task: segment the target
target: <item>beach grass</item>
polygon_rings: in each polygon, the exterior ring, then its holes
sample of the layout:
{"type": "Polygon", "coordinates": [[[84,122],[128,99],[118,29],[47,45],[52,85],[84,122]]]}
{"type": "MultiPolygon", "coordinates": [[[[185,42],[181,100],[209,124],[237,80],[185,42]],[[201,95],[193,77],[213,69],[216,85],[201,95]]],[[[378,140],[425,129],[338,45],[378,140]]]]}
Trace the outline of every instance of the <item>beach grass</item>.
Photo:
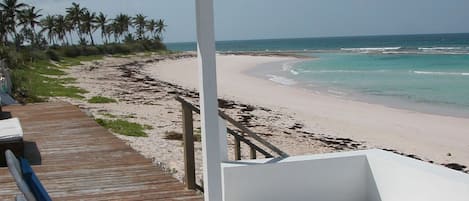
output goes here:
{"type": "MultiPolygon", "coordinates": [[[[183,134],[179,132],[175,131],[167,131],[166,130],[164,139],[170,140],[174,140],[181,141],[183,140],[183,134]]],[[[194,132],[194,141],[199,142],[201,142],[201,134],[199,133],[194,132]]]]}
{"type": "Polygon", "coordinates": [[[114,103],[118,102],[114,99],[106,97],[100,96],[94,96],[88,100],[88,103],[102,104],[105,103],[114,103]]]}
{"type": "Polygon", "coordinates": [[[15,96],[21,98],[18,98],[20,102],[41,102],[46,100],[50,97],[67,97],[80,99],[85,98],[81,95],[88,92],[80,88],[68,85],[75,82],[75,78],[60,77],[66,74],[60,67],[49,62],[43,61],[35,62],[30,65],[12,71],[12,82],[16,92],[15,96]]]}
{"type": "Polygon", "coordinates": [[[154,127],[150,125],[146,124],[143,125],[146,130],[150,130],[154,129],[154,127]]]}
{"type": "Polygon", "coordinates": [[[40,74],[47,75],[61,76],[67,74],[58,66],[50,63],[50,62],[42,60],[43,61],[38,61],[36,62],[32,65],[31,66],[33,70],[40,74]]]}
{"type": "Polygon", "coordinates": [[[130,122],[125,120],[119,119],[114,120],[96,119],[96,122],[100,125],[110,130],[115,133],[127,136],[140,137],[147,137],[147,134],[143,131],[147,130],[147,127],[143,125],[136,123],[130,122]]]}
{"type": "Polygon", "coordinates": [[[102,55],[90,55],[92,56],[87,56],[69,57],[64,58],[59,62],[58,62],[61,66],[65,67],[81,65],[82,63],[80,62],[84,62],[98,60],[104,59],[102,55]]]}
{"type": "MultiPolygon", "coordinates": [[[[17,67],[12,68],[11,74],[13,85],[13,95],[19,102],[24,103],[42,102],[46,101],[51,97],[66,97],[76,99],[84,99],[83,94],[88,93],[86,90],[70,85],[75,83],[76,79],[67,77],[66,69],[71,66],[81,65],[84,62],[99,60],[103,59],[104,55],[100,54],[98,55],[94,55],[70,57],[61,55],[56,58],[56,62],[46,59],[38,59],[34,61],[19,63],[17,61],[17,67]]],[[[92,103],[107,103],[116,102],[116,100],[103,97],[97,97],[89,101],[92,103]]],[[[155,54],[164,55],[173,53],[167,50],[156,50],[154,51],[144,51],[143,54],[149,56],[155,54]]],[[[131,54],[121,54],[124,55],[133,55],[131,54]]]]}

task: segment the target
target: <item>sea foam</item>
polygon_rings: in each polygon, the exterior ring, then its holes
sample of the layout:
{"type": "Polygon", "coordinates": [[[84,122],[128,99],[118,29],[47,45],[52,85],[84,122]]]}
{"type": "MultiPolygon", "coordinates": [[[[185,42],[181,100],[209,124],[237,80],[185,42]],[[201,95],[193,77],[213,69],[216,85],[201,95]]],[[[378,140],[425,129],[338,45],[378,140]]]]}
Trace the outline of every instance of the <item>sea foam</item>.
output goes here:
{"type": "Polygon", "coordinates": [[[275,75],[269,75],[271,74],[267,75],[269,78],[269,80],[283,85],[293,85],[297,84],[297,82],[291,79],[286,78],[281,76],[275,75]]]}
{"type": "Polygon", "coordinates": [[[298,62],[296,61],[292,62],[286,62],[282,64],[282,70],[284,71],[288,71],[292,74],[294,75],[298,75],[299,73],[299,72],[293,69],[293,65],[298,62]]]}
{"type": "Polygon", "coordinates": [[[447,75],[464,76],[469,76],[469,72],[441,72],[425,71],[412,71],[413,73],[418,74],[435,75],[447,75]]]}
{"type": "Polygon", "coordinates": [[[398,50],[402,48],[400,47],[365,47],[363,48],[341,48],[342,51],[362,52],[381,52],[393,50],[398,50]]]}

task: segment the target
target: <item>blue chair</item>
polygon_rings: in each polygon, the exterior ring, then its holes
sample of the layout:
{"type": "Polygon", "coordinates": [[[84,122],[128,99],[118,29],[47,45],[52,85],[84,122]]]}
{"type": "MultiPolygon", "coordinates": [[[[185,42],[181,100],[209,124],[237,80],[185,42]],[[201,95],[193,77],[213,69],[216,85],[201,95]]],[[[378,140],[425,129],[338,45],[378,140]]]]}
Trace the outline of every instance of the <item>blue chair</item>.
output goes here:
{"type": "Polygon", "coordinates": [[[37,201],[50,201],[52,200],[29,164],[25,159],[21,158],[18,160],[13,153],[9,150],[5,151],[5,156],[9,170],[15,181],[19,189],[22,193],[21,195],[17,195],[16,200],[37,201]]]}

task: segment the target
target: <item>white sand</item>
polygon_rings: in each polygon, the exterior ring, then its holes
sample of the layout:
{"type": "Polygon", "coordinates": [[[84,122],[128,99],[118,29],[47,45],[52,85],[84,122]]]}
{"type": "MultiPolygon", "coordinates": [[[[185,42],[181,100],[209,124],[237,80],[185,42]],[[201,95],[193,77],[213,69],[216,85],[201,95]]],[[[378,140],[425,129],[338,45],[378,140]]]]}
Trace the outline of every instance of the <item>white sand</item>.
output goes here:
{"type": "MultiPolygon", "coordinates": [[[[318,133],[324,133],[338,137],[344,137],[365,142],[370,147],[392,148],[402,152],[415,154],[426,159],[441,163],[455,162],[469,166],[469,119],[429,114],[392,108],[380,105],[341,99],[330,95],[313,93],[307,90],[292,86],[285,86],[266,80],[248,75],[243,72],[258,65],[272,62],[291,61],[293,58],[249,56],[232,56],[225,55],[217,57],[217,67],[219,96],[226,97],[243,102],[275,109],[282,111],[305,123],[306,127],[318,133]]],[[[148,64],[146,69],[149,76],[176,83],[189,88],[198,88],[198,76],[196,58],[185,59],[164,61],[156,64],[148,64]]]]}
{"type": "MultiPolygon", "coordinates": [[[[185,99],[192,102],[199,101],[193,92],[161,81],[148,79],[145,74],[141,72],[143,64],[150,63],[154,65],[159,65],[158,60],[172,60],[190,55],[184,53],[179,56],[175,55],[129,56],[125,58],[112,58],[108,57],[100,61],[87,62],[83,65],[67,68],[68,76],[78,79],[73,85],[87,90],[89,93],[84,94],[86,99],[54,98],[60,101],[67,101],[78,106],[92,116],[107,119],[121,119],[142,124],[152,125],[153,129],[146,130],[148,137],[133,137],[116,134],[116,136],[124,140],[133,148],[146,157],[154,160],[154,163],[167,169],[177,178],[181,180],[184,178],[184,159],[182,141],[166,139],[166,132],[182,133],[181,104],[174,99],[176,91],[185,99]],[[94,104],[86,101],[96,95],[117,99],[118,103],[94,104]],[[123,73],[129,71],[133,72],[129,74],[123,73]]],[[[243,110],[249,107],[239,102],[223,110],[234,119],[241,120],[248,118],[246,125],[254,125],[249,128],[258,133],[266,140],[274,144],[284,151],[292,155],[311,154],[331,152],[338,149],[343,150],[350,150],[362,147],[355,142],[348,141],[341,145],[342,140],[327,139],[333,144],[322,142],[327,136],[310,133],[304,133],[307,129],[298,127],[299,122],[286,113],[274,110],[256,108],[249,111],[243,110]],[[293,130],[291,126],[296,126],[293,130]]],[[[202,165],[201,142],[195,142],[195,155],[197,180],[202,179],[202,165]]],[[[229,158],[233,159],[234,154],[233,150],[234,145],[232,136],[228,136],[228,148],[229,158]]],[[[242,153],[243,159],[249,158],[249,148],[242,143],[242,153]]],[[[199,126],[199,115],[194,115],[194,126],[196,133],[199,126]]],[[[257,157],[263,157],[259,152],[257,157]]]]}

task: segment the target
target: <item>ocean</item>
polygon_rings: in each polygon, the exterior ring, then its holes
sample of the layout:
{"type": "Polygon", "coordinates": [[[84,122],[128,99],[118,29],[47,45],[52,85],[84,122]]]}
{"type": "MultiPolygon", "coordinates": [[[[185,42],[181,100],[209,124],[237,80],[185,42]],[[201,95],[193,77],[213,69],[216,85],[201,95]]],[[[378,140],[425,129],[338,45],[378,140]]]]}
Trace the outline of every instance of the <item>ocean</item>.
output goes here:
{"type": "MultiPolygon", "coordinates": [[[[221,41],[216,43],[217,51],[226,52],[251,51],[286,52],[293,52],[314,57],[313,59],[300,62],[283,64],[282,71],[274,70],[264,72],[266,78],[284,85],[293,85],[311,90],[315,93],[324,93],[340,97],[381,104],[388,106],[430,113],[455,116],[469,117],[469,34],[430,34],[424,35],[369,36],[347,37],[285,39],[230,41],[221,41]]],[[[168,49],[186,51],[195,49],[195,43],[169,43],[168,49]]]]}

